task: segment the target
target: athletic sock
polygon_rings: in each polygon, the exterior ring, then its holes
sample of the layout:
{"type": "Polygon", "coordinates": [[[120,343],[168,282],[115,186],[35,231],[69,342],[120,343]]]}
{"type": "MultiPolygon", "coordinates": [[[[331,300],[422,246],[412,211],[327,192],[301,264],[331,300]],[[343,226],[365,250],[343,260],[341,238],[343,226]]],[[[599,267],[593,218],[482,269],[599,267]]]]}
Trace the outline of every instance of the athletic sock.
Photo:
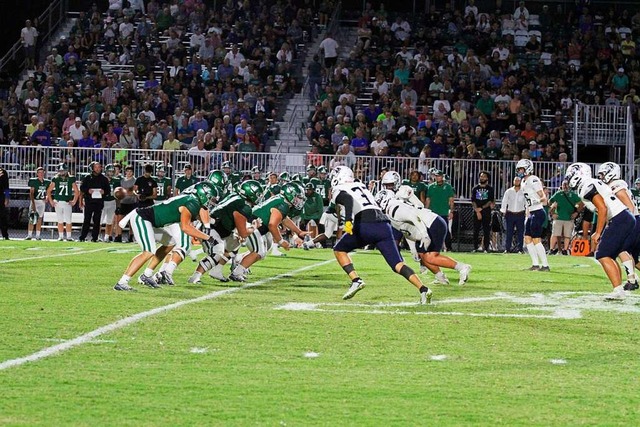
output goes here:
{"type": "Polygon", "coordinates": [[[162,263],[159,269],[159,272],[163,272],[167,269],[166,268],[167,263],[162,263]]]}
{"type": "Polygon", "coordinates": [[[623,261],[622,264],[625,270],[627,276],[627,280],[630,282],[635,282],[637,281],[637,277],[636,277],[634,264],[632,260],[626,260],[628,261],[623,261]]]}
{"type": "Polygon", "coordinates": [[[41,232],[39,231],[37,231],[36,234],[36,238],[40,237],[41,232]]]}
{"type": "Polygon", "coordinates": [[[548,264],[546,252],[543,244],[542,243],[538,243],[536,244],[535,245],[535,249],[536,251],[542,267],[546,267],[550,266],[548,264]]]}
{"type": "Polygon", "coordinates": [[[530,244],[526,244],[527,250],[529,255],[530,255],[532,262],[532,266],[539,266],[539,263],[537,251],[534,244],[532,243],[528,243],[530,244]]]}
{"type": "Polygon", "coordinates": [[[125,274],[124,274],[118,282],[120,284],[128,285],[131,278],[132,277],[125,274]]]}
{"type": "Polygon", "coordinates": [[[465,264],[459,262],[458,261],[454,267],[455,270],[457,271],[461,271],[465,266],[465,264]]]}
{"type": "Polygon", "coordinates": [[[435,278],[442,281],[447,280],[445,274],[441,271],[439,271],[439,272],[435,274],[435,278]]]}
{"type": "Polygon", "coordinates": [[[145,268],[144,272],[143,274],[148,277],[152,277],[154,273],[152,268],[145,268]]]}
{"type": "Polygon", "coordinates": [[[197,271],[196,271],[192,274],[191,279],[192,281],[196,282],[200,280],[203,274],[197,271]]]}
{"type": "Polygon", "coordinates": [[[64,239],[64,237],[63,233],[59,233],[59,239],[64,239]]]}
{"type": "Polygon", "coordinates": [[[167,265],[164,271],[168,274],[171,276],[177,267],[177,265],[174,261],[170,261],[167,265]]]}

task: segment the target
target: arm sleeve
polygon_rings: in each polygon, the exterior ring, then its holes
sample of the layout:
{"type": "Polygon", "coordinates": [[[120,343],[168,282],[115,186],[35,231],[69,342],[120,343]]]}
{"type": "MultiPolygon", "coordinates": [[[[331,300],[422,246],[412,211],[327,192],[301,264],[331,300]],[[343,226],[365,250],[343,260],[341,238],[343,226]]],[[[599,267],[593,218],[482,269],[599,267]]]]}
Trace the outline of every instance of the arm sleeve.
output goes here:
{"type": "Polygon", "coordinates": [[[352,196],[347,193],[343,191],[335,198],[336,204],[341,204],[344,208],[344,213],[345,221],[353,221],[353,200],[352,196]]]}

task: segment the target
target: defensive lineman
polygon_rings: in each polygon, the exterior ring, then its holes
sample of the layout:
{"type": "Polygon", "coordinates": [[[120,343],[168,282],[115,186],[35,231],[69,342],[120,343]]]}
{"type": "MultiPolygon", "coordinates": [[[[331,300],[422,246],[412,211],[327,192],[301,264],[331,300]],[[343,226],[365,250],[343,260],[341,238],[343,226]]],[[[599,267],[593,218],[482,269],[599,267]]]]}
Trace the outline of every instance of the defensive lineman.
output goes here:
{"type": "Polygon", "coordinates": [[[533,162],[528,159],[521,159],[516,165],[516,173],[522,180],[522,189],[525,201],[527,216],[525,223],[525,232],[524,241],[532,261],[532,265],[528,270],[550,271],[544,246],[541,242],[542,233],[546,215],[544,208],[547,204],[547,198],[541,180],[535,175],[533,175],[533,162]]]}
{"type": "Polygon", "coordinates": [[[350,299],[366,285],[355,270],[351,259],[348,253],[355,249],[374,244],[382,254],[389,266],[397,273],[401,275],[419,290],[422,304],[431,303],[432,291],[426,286],[422,282],[416,273],[404,263],[395,241],[389,220],[376,203],[373,196],[363,183],[354,182],[353,171],[346,166],[339,166],[331,172],[332,196],[332,202],[344,208],[344,233],[334,247],[334,254],[339,264],[352,281],[350,288],[344,295],[343,299],[350,299]]]}

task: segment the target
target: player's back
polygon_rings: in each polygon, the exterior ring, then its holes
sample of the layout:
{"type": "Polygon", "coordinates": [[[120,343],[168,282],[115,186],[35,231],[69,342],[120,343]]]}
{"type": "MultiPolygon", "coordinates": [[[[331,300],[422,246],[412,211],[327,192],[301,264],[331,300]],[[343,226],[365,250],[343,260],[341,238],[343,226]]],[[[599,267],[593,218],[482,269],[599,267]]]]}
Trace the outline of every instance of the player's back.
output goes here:
{"type": "Polygon", "coordinates": [[[583,180],[578,188],[578,194],[584,202],[586,207],[592,211],[596,211],[596,207],[593,203],[594,196],[599,194],[602,198],[607,208],[607,220],[609,220],[628,208],[616,197],[610,187],[600,180],[592,178],[587,178],[583,180]]]}
{"type": "Polygon", "coordinates": [[[352,215],[355,217],[362,212],[368,210],[376,210],[381,212],[381,210],[375,202],[375,198],[363,183],[359,182],[354,182],[337,185],[332,190],[332,202],[336,202],[341,193],[345,193],[353,199],[352,215]]]}
{"type": "Polygon", "coordinates": [[[634,203],[634,208],[631,213],[635,216],[639,214],[637,206],[634,201],[634,197],[628,185],[623,179],[617,179],[610,182],[609,185],[613,193],[617,196],[620,191],[625,191],[631,202],[634,203]]]}
{"type": "Polygon", "coordinates": [[[193,195],[187,194],[175,196],[156,205],[141,209],[153,209],[154,225],[156,227],[162,227],[171,224],[180,222],[181,214],[179,210],[180,207],[186,207],[191,214],[191,221],[197,219],[200,209],[200,205],[197,199],[193,195]]]}
{"type": "Polygon", "coordinates": [[[534,211],[538,210],[543,209],[543,205],[541,202],[541,198],[538,192],[543,190],[543,186],[541,180],[535,175],[529,175],[524,181],[522,185],[523,194],[525,199],[525,202],[529,211],[534,211]]]}

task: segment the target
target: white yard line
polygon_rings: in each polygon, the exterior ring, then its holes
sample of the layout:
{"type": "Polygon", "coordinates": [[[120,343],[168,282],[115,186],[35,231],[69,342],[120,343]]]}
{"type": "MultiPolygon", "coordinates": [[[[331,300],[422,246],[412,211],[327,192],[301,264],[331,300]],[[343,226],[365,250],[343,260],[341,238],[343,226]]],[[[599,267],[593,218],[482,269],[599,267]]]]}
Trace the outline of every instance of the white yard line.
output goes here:
{"type": "MultiPolygon", "coordinates": [[[[254,282],[246,284],[240,287],[226,289],[209,293],[200,297],[180,301],[135,314],[99,328],[57,345],[45,348],[28,356],[9,360],[0,363],[0,371],[6,369],[22,365],[28,362],[34,362],[57,354],[70,349],[93,341],[100,336],[112,332],[149,317],[177,309],[184,306],[205,301],[214,299],[222,296],[262,285],[282,278],[287,277],[328,264],[336,260],[330,259],[275,276],[254,282]]],[[[96,250],[88,252],[96,252],[96,250]]]]}
{"type": "Polygon", "coordinates": [[[38,259],[42,259],[62,257],[79,255],[92,253],[100,251],[104,251],[113,248],[109,247],[100,248],[86,251],[76,251],[65,253],[58,254],[29,257],[12,259],[4,260],[0,260],[0,264],[4,264],[23,261],[28,261],[38,259]]]}

